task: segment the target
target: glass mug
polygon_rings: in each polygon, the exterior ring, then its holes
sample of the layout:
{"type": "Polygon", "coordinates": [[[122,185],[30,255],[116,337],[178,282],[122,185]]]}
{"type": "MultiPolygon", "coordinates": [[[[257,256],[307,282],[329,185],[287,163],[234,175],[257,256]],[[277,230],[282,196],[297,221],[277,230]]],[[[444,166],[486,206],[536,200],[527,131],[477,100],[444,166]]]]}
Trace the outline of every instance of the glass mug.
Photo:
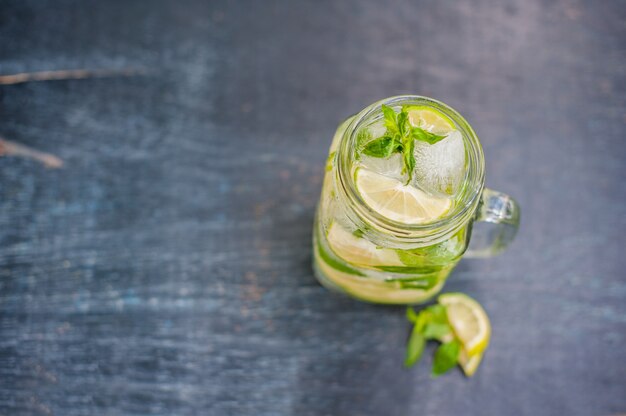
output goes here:
{"type": "Polygon", "coordinates": [[[427,301],[441,290],[448,276],[463,255],[470,257],[489,257],[503,250],[513,239],[518,229],[520,214],[519,205],[507,195],[484,188],[485,168],[483,151],[475,132],[459,113],[441,102],[426,97],[406,95],[384,99],[369,106],[340,124],[335,134],[330,148],[323,185],[314,223],[313,238],[313,265],[315,276],[326,287],[364,301],[385,304],[415,304],[427,301]],[[420,223],[399,222],[383,215],[366,203],[357,186],[358,153],[357,148],[358,136],[363,129],[383,123],[382,104],[396,110],[410,106],[443,115],[462,136],[465,158],[462,166],[463,172],[454,200],[445,214],[428,222],[420,223]],[[491,223],[487,229],[477,232],[469,249],[473,226],[477,222],[491,223]]]}

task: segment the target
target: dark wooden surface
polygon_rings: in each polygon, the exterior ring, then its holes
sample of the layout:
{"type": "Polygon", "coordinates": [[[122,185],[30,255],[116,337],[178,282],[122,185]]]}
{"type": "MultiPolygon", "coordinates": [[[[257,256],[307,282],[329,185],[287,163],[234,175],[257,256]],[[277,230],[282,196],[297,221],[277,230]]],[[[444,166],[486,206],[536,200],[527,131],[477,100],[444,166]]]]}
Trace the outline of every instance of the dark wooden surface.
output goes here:
{"type": "Polygon", "coordinates": [[[0,85],[0,133],[4,138],[60,157],[65,167],[50,170],[30,158],[0,157],[0,415],[579,415],[617,415],[626,413],[626,2],[524,1],[330,2],[256,2],[22,1],[0,2],[0,74],[59,69],[147,69],[144,76],[0,85]],[[373,306],[331,295],[316,283],[311,272],[311,223],[330,137],[339,121],[377,99],[402,93],[417,93],[441,99],[464,114],[481,138],[487,158],[487,185],[515,196],[523,208],[522,229],[509,251],[493,260],[463,260],[444,289],[465,292],[481,301],[493,320],[492,344],[474,380],[465,379],[458,370],[434,380],[429,375],[433,347],[419,367],[405,371],[401,362],[408,330],[403,308],[373,306]]]}

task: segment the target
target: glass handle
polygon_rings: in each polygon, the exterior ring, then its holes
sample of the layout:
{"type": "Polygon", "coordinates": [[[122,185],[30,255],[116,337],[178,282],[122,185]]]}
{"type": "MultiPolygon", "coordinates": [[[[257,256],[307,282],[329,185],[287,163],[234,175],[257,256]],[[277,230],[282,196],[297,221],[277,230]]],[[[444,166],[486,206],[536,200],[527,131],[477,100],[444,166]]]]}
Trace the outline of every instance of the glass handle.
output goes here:
{"type": "Polygon", "coordinates": [[[518,230],[520,218],[520,209],[518,203],[511,197],[505,194],[485,188],[483,192],[479,206],[477,210],[469,247],[465,254],[465,257],[477,258],[494,256],[504,250],[513,240],[518,230]]]}

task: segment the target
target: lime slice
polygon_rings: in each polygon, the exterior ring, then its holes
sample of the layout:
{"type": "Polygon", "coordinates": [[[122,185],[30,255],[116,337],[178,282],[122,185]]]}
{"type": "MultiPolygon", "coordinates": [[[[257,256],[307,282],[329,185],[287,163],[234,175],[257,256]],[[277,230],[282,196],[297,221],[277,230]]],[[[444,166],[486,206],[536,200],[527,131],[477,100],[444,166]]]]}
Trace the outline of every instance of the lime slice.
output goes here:
{"type": "Polygon", "coordinates": [[[446,135],[455,129],[454,123],[445,115],[439,111],[427,106],[410,106],[405,108],[407,110],[410,123],[415,127],[419,127],[432,133],[440,135],[446,135]]]}
{"type": "Polygon", "coordinates": [[[478,353],[474,355],[470,356],[462,349],[459,356],[458,361],[464,373],[467,377],[471,377],[476,371],[481,361],[483,356],[483,352],[478,353]]]}
{"type": "Polygon", "coordinates": [[[404,266],[395,250],[382,248],[378,248],[375,244],[366,239],[357,237],[334,221],[329,228],[327,238],[330,247],[337,256],[350,263],[363,266],[404,266]]]}
{"type": "Polygon", "coordinates": [[[335,269],[324,261],[319,254],[317,249],[314,253],[316,266],[331,285],[335,285],[356,298],[368,302],[384,304],[413,304],[423,302],[429,299],[440,291],[446,280],[442,279],[435,286],[427,290],[415,289],[405,289],[395,286],[395,282],[386,282],[359,276],[335,269]]]}
{"type": "Polygon", "coordinates": [[[473,299],[468,296],[461,293],[448,293],[439,296],[438,302],[446,307],[448,320],[455,334],[461,343],[463,348],[467,353],[468,359],[483,352],[488,345],[490,337],[491,329],[489,318],[483,308],[473,299]]]}
{"type": "Polygon", "coordinates": [[[355,175],[357,188],[366,204],[381,215],[398,222],[409,224],[413,224],[430,222],[439,218],[446,214],[450,208],[452,202],[447,198],[430,195],[414,187],[405,185],[396,179],[384,176],[365,169],[357,169],[355,175]]]}

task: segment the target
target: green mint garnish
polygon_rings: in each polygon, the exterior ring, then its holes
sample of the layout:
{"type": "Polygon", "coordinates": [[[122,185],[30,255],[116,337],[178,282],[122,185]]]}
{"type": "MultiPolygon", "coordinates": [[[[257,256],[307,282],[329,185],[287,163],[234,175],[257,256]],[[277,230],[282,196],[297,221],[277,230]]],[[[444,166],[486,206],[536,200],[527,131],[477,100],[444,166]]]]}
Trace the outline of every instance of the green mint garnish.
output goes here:
{"type": "MultiPolygon", "coordinates": [[[[423,277],[412,279],[390,279],[386,281],[397,283],[402,289],[414,289],[429,290],[436,286],[440,281],[437,275],[428,275],[423,277]]],[[[379,266],[375,269],[394,273],[401,272],[412,273],[420,273],[424,268],[414,268],[399,266],[379,266]]]]}
{"type": "Polygon", "coordinates": [[[460,350],[460,344],[458,340],[454,340],[449,342],[441,344],[435,353],[433,364],[432,373],[434,376],[438,376],[448,371],[457,365],[457,362],[460,350]]]}
{"type": "Polygon", "coordinates": [[[414,138],[411,136],[407,136],[403,138],[403,160],[404,164],[403,173],[408,174],[407,184],[410,183],[416,163],[414,154],[415,142],[414,138]]]}
{"type": "Polygon", "coordinates": [[[407,346],[406,354],[404,363],[406,367],[410,367],[414,365],[420,359],[424,349],[425,345],[425,339],[423,335],[420,331],[417,326],[415,326],[412,333],[407,346]]]}
{"type": "Polygon", "coordinates": [[[411,132],[414,139],[426,142],[432,145],[442,140],[448,136],[442,135],[437,135],[433,133],[426,131],[419,127],[413,127],[411,132]]]}
{"type": "Polygon", "coordinates": [[[397,152],[401,152],[403,147],[402,143],[396,140],[396,138],[387,136],[383,136],[368,143],[361,152],[369,156],[380,158],[386,158],[397,152]]]}
{"type": "MultiPolygon", "coordinates": [[[[367,143],[371,140],[372,136],[371,132],[366,128],[360,130],[357,134],[356,141],[356,149],[360,149],[367,143]]],[[[357,161],[360,157],[360,154],[357,150],[357,152],[355,152],[357,161]]]]}
{"type": "Polygon", "coordinates": [[[417,314],[412,308],[407,308],[406,316],[414,325],[412,332],[407,345],[405,360],[405,366],[410,367],[414,365],[421,357],[426,341],[431,340],[436,340],[442,342],[441,346],[437,349],[433,363],[432,373],[436,376],[443,374],[456,366],[460,350],[460,343],[452,335],[452,329],[448,321],[445,307],[439,304],[435,304],[424,309],[417,314]]]}
{"type": "Polygon", "coordinates": [[[363,148],[362,153],[372,157],[383,158],[387,158],[393,154],[398,153],[402,154],[403,164],[403,172],[408,175],[407,184],[411,181],[416,162],[414,154],[415,140],[423,141],[432,145],[444,139],[446,136],[433,134],[419,127],[414,127],[410,124],[407,110],[403,107],[400,113],[396,113],[392,108],[383,104],[382,109],[386,131],[383,136],[372,141],[367,142],[368,138],[363,132],[359,132],[357,139],[357,148],[361,148],[364,143],[368,143],[363,148]]]}
{"type": "Polygon", "coordinates": [[[431,340],[429,339],[439,340],[444,338],[451,333],[450,326],[446,323],[428,323],[425,327],[423,333],[425,338],[431,340]]]}
{"type": "Polygon", "coordinates": [[[429,322],[439,324],[448,324],[447,314],[445,306],[439,304],[435,304],[425,309],[425,311],[429,317],[429,322]]]}
{"type": "Polygon", "coordinates": [[[413,323],[416,323],[419,315],[417,314],[413,308],[409,307],[408,307],[406,312],[406,316],[409,321],[413,323]]]}
{"type": "Polygon", "coordinates": [[[388,133],[395,136],[397,134],[399,134],[399,130],[397,120],[397,115],[394,110],[390,107],[383,104],[382,106],[381,106],[384,118],[384,123],[388,133]]]}

